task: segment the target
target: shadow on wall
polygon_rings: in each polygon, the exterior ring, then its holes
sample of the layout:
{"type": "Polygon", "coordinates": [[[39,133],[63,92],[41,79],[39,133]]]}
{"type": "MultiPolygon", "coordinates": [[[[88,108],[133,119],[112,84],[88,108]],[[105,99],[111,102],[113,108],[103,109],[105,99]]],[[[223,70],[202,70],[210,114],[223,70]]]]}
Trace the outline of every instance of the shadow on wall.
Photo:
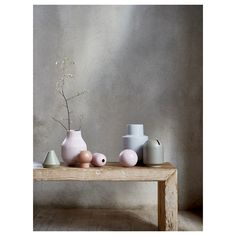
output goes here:
{"type": "MultiPolygon", "coordinates": [[[[116,35],[122,36],[114,46],[113,56],[108,60],[104,60],[99,69],[106,72],[95,75],[94,91],[98,92],[99,81],[107,92],[99,95],[97,102],[104,104],[101,112],[107,115],[106,126],[114,129],[112,135],[110,130],[106,131],[106,137],[114,136],[110,149],[116,150],[117,143],[121,142],[121,137],[124,133],[125,124],[132,123],[144,123],[146,132],[151,137],[158,137],[163,141],[165,148],[165,160],[175,163],[179,171],[179,197],[180,207],[186,209],[202,207],[202,166],[203,162],[202,149],[202,6],[188,6],[179,8],[175,6],[150,7],[142,8],[135,6],[130,6],[126,10],[122,21],[115,25],[116,35]],[[117,71],[116,80],[109,79],[109,75],[113,76],[114,71],[117,71]],[[116,99],[121,105],[114,106],[116,99]],[[177,22],[178,28],[173,23],[173,18],[177,22]],[[150,29],[153,25],[160,26],[155,28],[150,29]],[[139,19],[143,19],[140,23],[139,19]]],[[[134,191],[139,187],[139,183],[134,183],[129,187],[134,191]]],[[[88,102],[93,103],[94,99],[88,102]]]]}
{"type": "Polygon", "coordinates": [[[181,155],[183,164],[181,168],[178,168],[183,171],[178,173],[181,178],[180,187],[181,196],[185,195],[185,205],[187,209],[202,209],[203,205],[203,197],[202,199],[203,191],[203,99],[203,83],[202,58],[203,54],[202,25],[202,6],[198,6],[197,8],[192,8],[192,11],[185,11],[185,21],[190,32],[187,33],[186,42],[191,51],[188,55],[188,59],[186,65],[183,84],[185,91],[184,107],[185,107],[183,114],[184,119],[179,119],[179,128],[178,135],[175,140],[177,145],[182,149],[181,155]],[[178,141],[183,139],[184,143],[178,141]]]}

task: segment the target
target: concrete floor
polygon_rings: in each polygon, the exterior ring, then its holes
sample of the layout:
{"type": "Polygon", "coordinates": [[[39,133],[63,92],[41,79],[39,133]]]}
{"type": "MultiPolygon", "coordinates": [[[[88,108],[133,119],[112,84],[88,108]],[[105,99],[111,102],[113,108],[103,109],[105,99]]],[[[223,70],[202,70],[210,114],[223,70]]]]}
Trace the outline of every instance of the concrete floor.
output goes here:
{"type": "MultiPolygon", "coordinates": [[[[36,207],[34,210],[34,223],[33,225],[34,231],[157,231],[157,212],[155,208],[147,209],[126,209],[122,210],[112,209],[89,209],[67,208],[48,208],[36,207]]],[[[179,231],[203,231],[202,215],[197,212],[179,211],[179,231]]]]}

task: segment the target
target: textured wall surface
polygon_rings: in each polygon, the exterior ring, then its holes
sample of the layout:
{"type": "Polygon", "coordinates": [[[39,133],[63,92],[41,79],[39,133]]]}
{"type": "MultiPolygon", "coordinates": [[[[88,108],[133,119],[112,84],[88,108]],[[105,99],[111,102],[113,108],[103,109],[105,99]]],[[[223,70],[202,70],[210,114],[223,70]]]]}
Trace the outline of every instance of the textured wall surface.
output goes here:
{"type": "MultiPolygon", "coordinates": [[[[79,125],[79,116],[83,114],[82,134],[91,152],[101,152],[107,155],[109,161],[117,161],[117,157],[122,148],[122,135],[126,134],[126,123],[143,123],[146,135],[150,137],[157,137],[163,142],[165,150],[165,160],[175,163],[179,171],[179,204],[182,209],[198,207],[202,207],[202,26],[202,6],[34,6],[34,160],[43,161],[47,151],[54,149],[60,157],[60,145],[65,136],[65,131],[50,117],[66,118],[66,112],[61,98],[55,90],[58,77],[55,62],[67,56],[73,59],[76,63],[74,70],[75,78],[68,81],[66,89],[67,94],[71,95],[84,89],[89,90],[87,94],[71,103],[73,124],[72,128],[77,129],[79,125]]],[[[47,182],[49,183],[34,183],[34,200],[36,204],[47,205],[47,204],[80,206],[87,207],[134,207],[156,204],[156,183],[103,183],[47,182]]]]}

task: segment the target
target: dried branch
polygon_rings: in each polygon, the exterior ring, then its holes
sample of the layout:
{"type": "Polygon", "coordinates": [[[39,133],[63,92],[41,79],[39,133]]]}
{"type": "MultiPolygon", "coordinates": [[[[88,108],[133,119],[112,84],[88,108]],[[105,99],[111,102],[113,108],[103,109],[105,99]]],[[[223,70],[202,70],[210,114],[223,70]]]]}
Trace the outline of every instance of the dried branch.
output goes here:
{"type": "Polygon", "coordinates": [[[53,120],[57,122],[67,131],[67,129],[64,124],[60,121],[53,117],[52,118],[53,120]]]}
{"type": "MultiPolygon", "coordinates": [[[[71,126],[71,118],[70,116],[71,112],[69,108],[69,104],[68,101],[80,96],[87,92],[87,91],[78,92],[78,93],[70,97],[66,97],[65,93],[64,92],[65,80],[69,79],[74,77],[74,75],[69,72],[71,71],[68,71],[68,66],[73,65],[76,63],[67,57],[64,57],[64,59],[62,61],[56,62],[57,67],[58,66],[60,74],[60,76],[59,80],[56,84],[56,89],[58,92],[62,97],[65,103],[64,107],[65,106],[67,111],[67,115],[68,119],[66,119],[67,121],[67,129],[65,126],[62,122],[53,117],[53,119],[65,128],[66,130],[70,130],[71,126]]],[[[80,120],[81,121],[82,121],[81,117],[80,120]]]]}
{"type": "Polygon", "coordinates": [[[62,95],[65,101],[67,111],[68,123],[68,130],[70,130],[70,123],[71,125],[70,118],[70,112],[69,107],[68,100],[65,95],[64,93],[63,86],[62,88],[62,95]]]}
{"type": "Polygon", "coordinates": [[[81,92],[79,92],[76,94],[66,99],[68,100],[68,101],[75,98],[76,97],[77,97],[86,93],[88,92],[85,90],[81,92]]]}

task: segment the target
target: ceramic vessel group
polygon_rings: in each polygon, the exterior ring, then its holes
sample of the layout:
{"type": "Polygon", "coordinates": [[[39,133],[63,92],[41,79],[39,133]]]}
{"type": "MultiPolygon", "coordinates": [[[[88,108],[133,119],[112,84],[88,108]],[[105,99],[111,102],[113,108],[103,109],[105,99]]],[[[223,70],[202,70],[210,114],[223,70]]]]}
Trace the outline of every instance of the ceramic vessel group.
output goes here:
{"type": "Polygon", "coordinates": [[[138,158],[138,164],[144,164],[148,166],[152,166],[160,164],[164,162],[164,152],[162,143],[157,139],[148,139],[148,136],[144,135],[144,129],[143,124],[129,124],[127,125],[128,129],[128,134],[122,137],[123,139],[123,145],[124,151],[122,152],[121,153],[119,157],[119,161],[122,166],[133,166],[137,164],[134,162],[134,158],[132,155],[126,154],[126,150],[132,150],[137,154],[138,158]]]}
{"type": "MultiPolygon", "coordinates": [[[[148,136],[144,135],[144,129],[143,124],[127,124],[128,134],[123,136],[122,135],[123,143],[123,149],[119,155],[119,161],[120,165],[126,167],[130,167],[134,166],[138,163],[142,163],[146,165],[156,165],[160,164],[164,162],[164,155],[163,146],[159,140],[155,139],[148,139],[148,136]]],[[[68,130],[65,138],[61,145],[61,155],[62,159],[67,166],[78,166],[84,168],[89,168],[90,164],[96,167],[100,167],[105,165],[107,161],[106,156],[101,153],[92,153],[87,150],[87,146],[83,138],[80,130],[68,130]]],[[[43,164],[43,166],[47,168],[56,167],[60,165],[60,163],[54,151],[52,150],[48,152],[48,153],[43,164]]]]}

